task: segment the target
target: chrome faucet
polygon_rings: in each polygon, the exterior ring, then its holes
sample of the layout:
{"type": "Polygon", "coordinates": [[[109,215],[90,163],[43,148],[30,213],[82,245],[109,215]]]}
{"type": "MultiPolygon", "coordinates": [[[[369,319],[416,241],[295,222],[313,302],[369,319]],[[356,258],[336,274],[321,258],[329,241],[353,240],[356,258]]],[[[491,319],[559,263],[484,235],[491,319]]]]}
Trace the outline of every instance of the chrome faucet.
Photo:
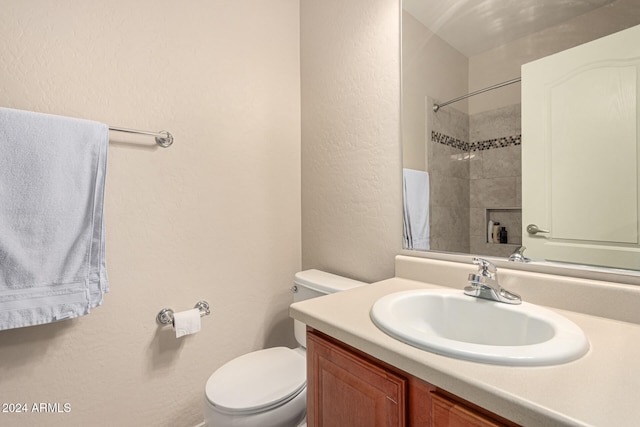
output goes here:
{"type": "Polygon", "coordinates": [[[511,304],[520,304],[522,301],[520,296],[501,287],[498,282],[497,275],[497,267],[492,263],[483,258],[473,257],[473,263],[479,266],[477,274],[471,273],[468,277],[469,285],[464,288],[464,294],[471,296],[511,304]]]}
{"type": "Polygon", "coordinates": [[[530,260],[524,256],[524,252],[527,248],[524,246],[520,246],[509,256],[508,260],[514,262],[528,263],[530,260]]]}

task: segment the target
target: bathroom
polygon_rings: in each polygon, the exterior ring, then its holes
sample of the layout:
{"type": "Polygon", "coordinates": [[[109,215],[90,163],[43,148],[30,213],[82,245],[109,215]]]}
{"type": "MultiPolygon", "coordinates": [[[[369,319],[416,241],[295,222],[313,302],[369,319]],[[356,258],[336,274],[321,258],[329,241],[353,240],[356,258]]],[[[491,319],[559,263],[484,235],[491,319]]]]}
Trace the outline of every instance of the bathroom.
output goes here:
{"type": "MultiPolygon", "coordinates": [[[[0,401],[7,403],[47,403],[71,406],[67,413],[0,414],[2,426],[50,425],[195,426],[202,423],[203,385],[214,370],[235,356],[273,345],[294,346],[292,322],[288,314],[293,274],[305,268],[321,268],[369,282],[393,276],[393,256],[401,250],[399,151],[399,37],[398,2],[368,1],[341,2],[299,1],[198,1],[187,4],[168,1],[2,1],[1,47],[3,56],[1,106],[89,119],[127,128],[172,132],[176,142],[169,148],[156,148],[149,138],[111,133],[105,199],[107,265],[111,289],[102,306],[83,317],[64,322],[0,332],[0,401]],[[308,21],[324,18],[334,20],[333,40],[322,40],[328,46],[359,36],[357,45],[340,47],[349,60],[339,59],[339,50],[330,49],[312,68],[341,66],[342,81],[333,87],[327,82],[301,86],[301,30],[308,21]],[[171,328],[158,327],[154,317],[165,306],[184,311],[203,298],[212,306],[198,334],[177,339],[171,328]],[[308,97],[321,88],[318,101],[301,109],[301,89],[308,97]],[[338,112],[336,97],[344,102],[348,116],[338,112]],[[317,120],[318,114],[333,122],[331,127],[317,120]]],[[[305,43],[314,43],[313,34],[302,34],[305,43]]]]}
{"type": "Polygon", "coordinates": [[[315,267],[370,283],[394,276],[394,256],[402,252],[402,154],[400,128],[400,2],[379,0],[323,1],[197,1],[187,4],[165,1],[28,0],[19,2],[2,0],[1,48],[3,60],[1,106],[90,119],[122,127],[171,131],[176,141],[168,150],[150,146],[147,138],[117,135],[110,138],[106,197],[107,262],[111,290],[102,307],[81,318],[52,324],[0,332],[0,396],[3,403],[50,404],[61,411],[23,414],[0,413],[0,424],[10,426],[66,425],[195,427],[202,424],[203,387],[208,376],[225,362],[247,352],[276,345],[295,346],[288,309],[294,272],[315,267]],[[210,302],[212,314],[202,319],[202,332],[178,339],[169,328],[159,326],[154,319],[161,308],[189,309],[201,298],[210,302]]]}

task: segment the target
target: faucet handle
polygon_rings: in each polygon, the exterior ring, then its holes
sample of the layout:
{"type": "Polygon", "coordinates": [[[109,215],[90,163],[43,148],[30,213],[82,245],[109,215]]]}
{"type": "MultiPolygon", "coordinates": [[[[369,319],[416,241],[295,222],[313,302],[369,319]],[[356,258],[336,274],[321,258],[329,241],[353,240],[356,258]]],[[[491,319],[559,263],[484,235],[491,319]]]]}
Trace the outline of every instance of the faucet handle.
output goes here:
{"type": "Polygon", "coordinates": [[[473,263],[479,266],[478,271],[481,275],[493,277],[497,272],[497,266],[489,261],[483,258],[473,257],[473,263]]]}

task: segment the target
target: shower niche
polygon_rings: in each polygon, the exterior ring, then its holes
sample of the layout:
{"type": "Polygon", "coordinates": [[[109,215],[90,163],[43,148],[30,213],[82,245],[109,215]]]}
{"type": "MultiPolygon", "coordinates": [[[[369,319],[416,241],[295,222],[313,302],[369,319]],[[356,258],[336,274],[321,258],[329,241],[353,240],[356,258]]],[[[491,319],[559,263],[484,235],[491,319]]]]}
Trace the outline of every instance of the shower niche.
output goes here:
{"type": "Polygon", "coordinates": [[[512,251],[522,244],[522,239],[521,235],[522,227],[522,208],[489,208],[485,209],[486,239],[487,244],[511,245],[509,248],[505,247],[505,250],[512,251]],[[496,240],[495,227],[502,231],[504,228],[506,236],[498,233],[499,238],[496,240]],[[493,230],[488,229],[491,224],[494,228],[493,230]]]}

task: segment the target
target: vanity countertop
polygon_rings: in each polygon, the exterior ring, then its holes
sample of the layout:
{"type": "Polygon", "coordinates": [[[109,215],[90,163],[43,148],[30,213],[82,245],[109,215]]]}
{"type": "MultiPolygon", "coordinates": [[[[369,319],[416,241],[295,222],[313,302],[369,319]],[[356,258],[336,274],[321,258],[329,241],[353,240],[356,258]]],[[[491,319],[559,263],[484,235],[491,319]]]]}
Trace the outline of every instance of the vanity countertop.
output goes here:
{"type": "Polygon", "coordinates": [[[347,291],[295,303],[290,308],[291,316],[322,332],[425,381],[522,425],[529,426],[554,425],[589,426],[625,426],[640,425],[640,324],[548,307],[571,320],[581,327],[590,341],[590,351],[583,357],[570,363],[544,367],[514,367],[485,364],[456,359],[428,352],[403,343],[385,334],[374,325],[369,316],[370,309],[377,299],[394,292],[425,288],[441,288],[441,286],[419,281],[397,277],[347,291]]]}

